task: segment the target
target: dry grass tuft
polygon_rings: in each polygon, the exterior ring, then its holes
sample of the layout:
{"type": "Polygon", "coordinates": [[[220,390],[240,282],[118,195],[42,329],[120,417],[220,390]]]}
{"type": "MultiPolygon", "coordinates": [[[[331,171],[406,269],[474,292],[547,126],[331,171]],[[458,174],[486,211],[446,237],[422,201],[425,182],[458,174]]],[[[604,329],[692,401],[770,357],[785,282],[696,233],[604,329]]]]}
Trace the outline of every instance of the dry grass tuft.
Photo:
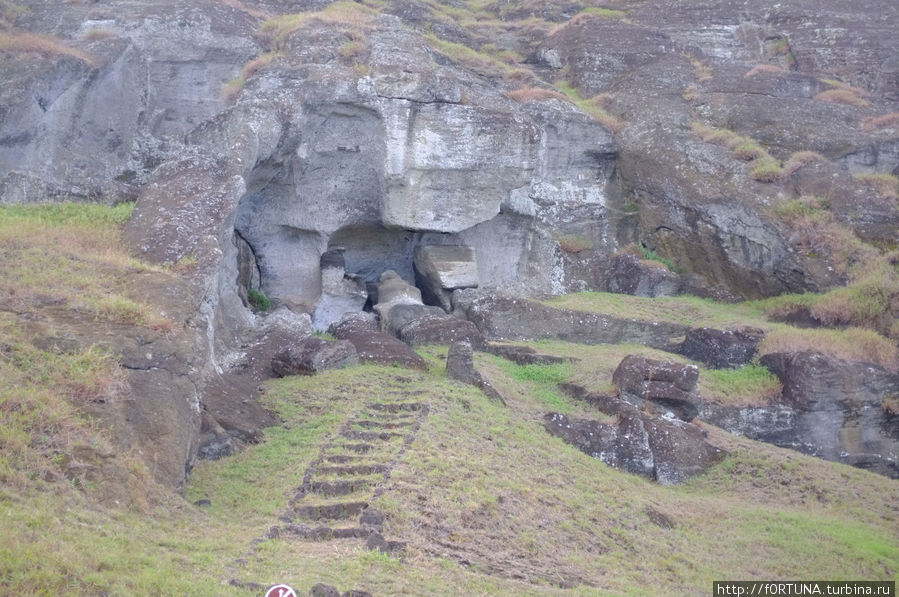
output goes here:
{"type": "Polygon", "coordinates": [[[762,73],[777,74],[786,72],[785,68],[772,64],[759,64],[754,67],[744,74],[744,78],[750,78],[762,73]]]}
{"type": "Polygon", "coordinates": [[[89,65],[94,65],[94,59],[88,54],[80,50],[64,45],[60,39],[49,36],[11,30],[0,31],[0,52],[17,53],[36,53],[48,56],[67,56],[75,58],[89,65]]]}
{"type": "Polygon", "coordinates": [[[276,58],[281,55],[277,52],[268,52],[260,55],[246,63],[241,70],[241,77],[244,81],[250,79],[261,70],[268,67],[276,58]]]}
{"type": "Polygon", "coordinates": [[[829,211],[825,202],[817,197],[801,197],[784,203],[775,209],[775,213],[793,232],[794,246],[808,257],[823,258],[838,272],[844,275],[850,275],[860,266],[871,265],[881,257],[877,249],[861,241],[854,232],[843,224],[829,211]]]}
{"type": "Polygon", "coordinates": [[[750,176],[756,181],[768,183],[774,182],[782,178],[785,172],[779,160],[772,156],[757,142],[751,138],[740,135],[727,129],[721,129],[694,122],[691,126],[693,132],[704,141],[728,148],[735,158],[751,162],[752,166],[750,176]]]}
{"type": "Polygon", "coordinates": [[[590,239],[583,235],[579,234],[566,234],[564,235],[558,235],[555,237],[562,251],[569,254],[575,254],[587,250],[595,249],[594,243],[590,239]]]}
{"type": "Polygon", "coordinates": [[[875,191],[879,197],[889,200],[899,200],[899,177],[890,174],[880,173],[872,173],[870,174],[860,174],[855,176],[856,179],[875,191]]]}
{"type": "Polygon", "coordinates": [[[247,81],[242,77],[237,77],[222,84],[221,94],[223,101],[227,104],[233,103],[244,87],[247,81]]]}
{"type": "Polygon", "coordinates": [[[551,99],[556,99],[569,102],[569,98],[563,94],[557,91],[538,87],[528,87],[506,92],[507,97],[517,102],[523,103],[530,101],[543,101],[551,99]]]}
{"type": "Polygon", "coordinates": [[[899,112],[894,112],[879,116],[866,118],[861,121],[860,128],[865,131],[870,132],[884,128],[888,128],[899,127],[899,112]]]}
{"type": "Polygon", "coordinates": [[[701,84],[711,81],[713,77],[713,69],[704,61],[691,58],[690,61],[693,67],[695,80],[701,84]]]}
{"type": "Polygon", "coordinates": [[[792,154],[788,160],[783,165],[783,176],[790,176],[800,169],[808,165],[816,162],[825,163],[829,163],[828,159],[820,153],[812,151],[800,151],[792,154]]]}
{"type": "Polygon", "coordinates": [[[822,81],[835,88],[818,93],[813,99],[826,102],[841,103],[858,107],[865,107],[869,105],[869,102],[863,98],[870,94],[865,90],[854,87],[839,81],[830,79],[826,79],[822,81]]]}
{"type": "Polygon", "coordinates": [[[896,370],[899,366],[899,357],[896,345],[873,330],[860,328],[850,328],[842,330],[785,328],[778,328],[768,333],[759,348],[759,355],[781,352],[806,351],[818,352],[839,359],[851,361],[870,362],[889,370],[896,370]]]}
{"type": "Polygon", "coordinates": [[[378,13],[373,9],[363,4],[347,0],[338,0],[319,11],[306,13],[281,15],[270,18],[261,23],[257,33],[260,43],[270,51],[279,51],[284,48],[291,35],[305,26],[327,24],[338,24],[357,29],[363,29],[367,27],[378,13]]]}

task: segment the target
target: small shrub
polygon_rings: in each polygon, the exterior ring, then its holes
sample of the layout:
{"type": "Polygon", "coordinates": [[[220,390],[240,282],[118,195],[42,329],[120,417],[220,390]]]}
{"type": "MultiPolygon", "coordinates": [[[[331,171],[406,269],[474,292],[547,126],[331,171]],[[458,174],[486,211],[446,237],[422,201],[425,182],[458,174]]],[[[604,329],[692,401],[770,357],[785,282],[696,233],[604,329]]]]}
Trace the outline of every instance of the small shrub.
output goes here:
{"type": "Polygon", "coordinates": [[[792,154],[784,164],[783,171],[783,176],[790,176],[803,167],[815,162],[828,163],[829,161],[825,156],[813,151],[800,151],[792,154]]]}
{"type": "Polygon", "coordinates": [[[755,161],[751,173],[751,177],[756,181],[769,183],[778,180],[783,174],[783,169],[780,164],[780,161],[769,155],[755,161]]]}
{"type": "Polygon", "coordinates": [[[764,157],[768,155],[765,149],[760,146],[757,142],[752,141],[742,143],[733,149],[733,155],[739,159],[747,161],[752,161],[764,157]]]}
{"type": "Polygon", "coordinates": [[[856,179],[872,189],[882,198],[895,200],[899,199],[899,177],[889,174],[877,173],[871,174],[860,174],[855,176],[856,179]]]}
{"type": "Polygon", "coordinates": [[[631,252],[644,260],[658,263],[664,266],[671,271],[677,273],[683,273],[683,268],[678,268],[673,261],[660,255],[654,251],[644,246],[637,244],[639,245],[632,245],[624,250],[631,252]]]}
{"type": "Polygon", "coordinates": [[[762,73],[766,73],[777,74],[786,72],[785,68],[772,64],[758,64],[747,72],[744,76],[744,78],[750,78],[762,73]]]}
{"type": "Polygon", "coordinates": [[[882,128],[895,127],[899,127],[899,112],[895,112],[875,117],[869,117],[862,120],[860,124],[860,128],[865,131],[871,132],[882,128]]]}
{"type": "Polygon", "coordinates": [[[272,63],[274,59],[281,55],[277,52],[266,52],[252,59],[243,66],[241,70],[241,78],[245,81],[251,78],[261,70],[268,67],[272,63]]]}
{"type": "Polygon", "coordinates": [[[270,300],[261,290],[255,289],[251,289],[248,293],[248,301],[253,308],[258,311],[267,311],[271,309],[272,305],[270,300]]]}

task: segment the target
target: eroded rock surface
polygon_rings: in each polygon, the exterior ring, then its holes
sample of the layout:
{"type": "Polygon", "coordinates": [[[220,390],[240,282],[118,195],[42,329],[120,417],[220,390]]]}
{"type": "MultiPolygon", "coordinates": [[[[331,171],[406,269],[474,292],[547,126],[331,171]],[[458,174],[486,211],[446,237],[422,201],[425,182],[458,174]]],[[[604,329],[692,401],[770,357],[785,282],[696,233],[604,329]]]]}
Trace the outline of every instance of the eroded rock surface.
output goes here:
{"type": "Polygon", "coordinates": [[[763,356],[760,362],[776,373],[783,385],[783,393],[779,400],[767,406],[732,407],[713,405],[701,416],[724,429],[830,460],[843,462],[878,472],[893,477],[899,477],[899,419],[889,406],[889,397],[899,395],[899,376],[872,364],[842,362],[818,353],[800,352],[796,353],[776,353],[763,356]]]}
{"type": "Polygon", "coordinates": [[[698,390],[699,371],[696,366],[683,364],[671,361],[659,361],[636,355],[630,355],[623,359],[613,374],[612,382],[618,387],[622,399],[657,411],[661,414],[670,413],[685,421],[692,421],[698,414],[701,407],[701,401],[698,390]]]}

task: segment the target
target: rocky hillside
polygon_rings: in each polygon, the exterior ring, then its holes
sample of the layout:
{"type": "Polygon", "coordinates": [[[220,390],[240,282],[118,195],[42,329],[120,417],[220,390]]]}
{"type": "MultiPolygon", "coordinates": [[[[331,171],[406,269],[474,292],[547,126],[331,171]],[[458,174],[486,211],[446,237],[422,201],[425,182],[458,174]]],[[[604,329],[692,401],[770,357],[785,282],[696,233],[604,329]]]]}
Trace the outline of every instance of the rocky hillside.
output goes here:
{"type": "MultiPolygon", "coordinates": [[[[373,573],[379,593],[496,593],[699,592],[726,570],[743,577],[841,576],[841,560],[859,577],[896,578],[894,478],[899,477],[899,5],[889,0],[714,0],[430,1],[121,0],[0,2],[0,369],[0,477],[14,489],[0,495],[18,525],[4,553],[30,546],[0,578],[14,574],[19,593],[54,586],[71,564],[83,594],[185,591],[176,580],[145,577],[124,584],[101,549],[93,560],[62,552],[28,574],[47,538],[28,535],[36,519],[71,526],[69,514],[49,515],[61,499],[79,501],[76,518],[96,505],[149,511],[176,503],[166,531],[197,518],[210,534],[172,539],[215,543],[190,555],[141,522],[96,514],[112,535],[135,529],[174,570],[198,569],[223,592],[247,594],[278,578],[275,561],[290,557],[305,585],[319,556],[340,562],[322,578],[348,590],[373,573]],[[737,546],[703,557],[737,524],[737,541],[761,550],[759,569],[747,569],[737,546]],[[822,552],[783,539],[812,529],[822,552]],[[211,508],[203,512],[168,493],[173,490],[211,508]],[[771,523],[760,536],[748,527],[757,516],[771,523]],[[255,483],[270,495],[255,502],[246,493],[255,483]],[[50,487],[50,496],[29,510],[23,504],[50,487]],[[543,465],[534,470],[515,461],[522,454],[543,465]]],[[[74,533],[73,543],[92,552],[95,539],[74,533]]]]}

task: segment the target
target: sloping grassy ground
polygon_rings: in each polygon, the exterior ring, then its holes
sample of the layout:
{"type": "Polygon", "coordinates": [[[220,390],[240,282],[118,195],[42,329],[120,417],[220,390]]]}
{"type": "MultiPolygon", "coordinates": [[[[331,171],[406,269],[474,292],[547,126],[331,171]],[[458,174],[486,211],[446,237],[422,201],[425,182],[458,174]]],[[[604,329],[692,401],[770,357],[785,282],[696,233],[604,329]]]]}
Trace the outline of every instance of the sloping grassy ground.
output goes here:
{"type": "Polygon", "coordinates": [[[810,304],[827,299],[835,293],[839,293],[839,289],[823,295],[786,295],[763,300],[729,304],[691,296],[648,298],[601,292],[584,292],[565,295],[541,301],[548,306],[606,314],[621,318],[652,321],[665,321],[693,327],[712,327],[720,329],[756,328],[765,332],[765,337],[758,354],[795,350],[815,350],[842,359],[872,362],[891,370],[899,369],[899,353],[896,342],[872,329],[861,327],[819,328],[805,329],[769,320],[767,314],[778,313],[787,305],[804,302],[810,304]]]}
{"type": "MultiPolygon", "coordinates": [[[[609,468],[543,432],[541,416],[550,410],[603,418],[555,389],[558,382],[569,379],[608,388],[612,368],[625,353],[654,351],[634,346],[579,347],[562,343],[538,343],[537,350],[578,357],[579,361],[561,365],[520,367],[489,355],[478,355],[477,362],[509,404],[504,408],[477,390],[446,379],[443,367],[446,348],[424,348],[429,372],[368,366],[270,382],[262,399],[284,422],[266,431],[264,441],[222,461],[200,463],[193,472],[185,500],[153,484],[139,459],[126,453],[109,458],[133,495],[119,507],[101,506],[102,482],[66,468],[66,454],[83,449],[109,455],[116,450],[103,427],[83,414],[80,401],[117,390],[115,360],[90,346],[68,351],[39,349],[21,326],[21,318],[49,301],[104,322],[119,315],[95,308],[104,298],[128,300],[149,317],[154,311],[127,295],[128,279],[146,268],[114,249],[123,212],[83,207],[0,210],[0,245],[5,291],[0,329],[0,595],[254,595],[260,592],[229,586],[231,578],[262,583],[287,582],[303,592],[318,581],[382,595],[498,595],[707,594],[716,579],[759,578],[896,579],[899,572],[899,501],[894,480],[709,430],[711,439],[732,456],[683,487],[663,487],[609,468]],[[385,536],[409,542],[402,559],[366,551],[359,540],[311,543],[281,538],[254,543],[274,524],[320,447],[361,404],[379,396],[387,388],[401,388],[430,405],[430,413],[374,505],[389,515],[385,536]],[[25,259],[46,258],[41,280],[25,277],[25,259]],[[104,281],[95,285],[88,271],[104,281]]],[[[134,320],[135,325],[153,325],[150,318],[134,320]]]]}

